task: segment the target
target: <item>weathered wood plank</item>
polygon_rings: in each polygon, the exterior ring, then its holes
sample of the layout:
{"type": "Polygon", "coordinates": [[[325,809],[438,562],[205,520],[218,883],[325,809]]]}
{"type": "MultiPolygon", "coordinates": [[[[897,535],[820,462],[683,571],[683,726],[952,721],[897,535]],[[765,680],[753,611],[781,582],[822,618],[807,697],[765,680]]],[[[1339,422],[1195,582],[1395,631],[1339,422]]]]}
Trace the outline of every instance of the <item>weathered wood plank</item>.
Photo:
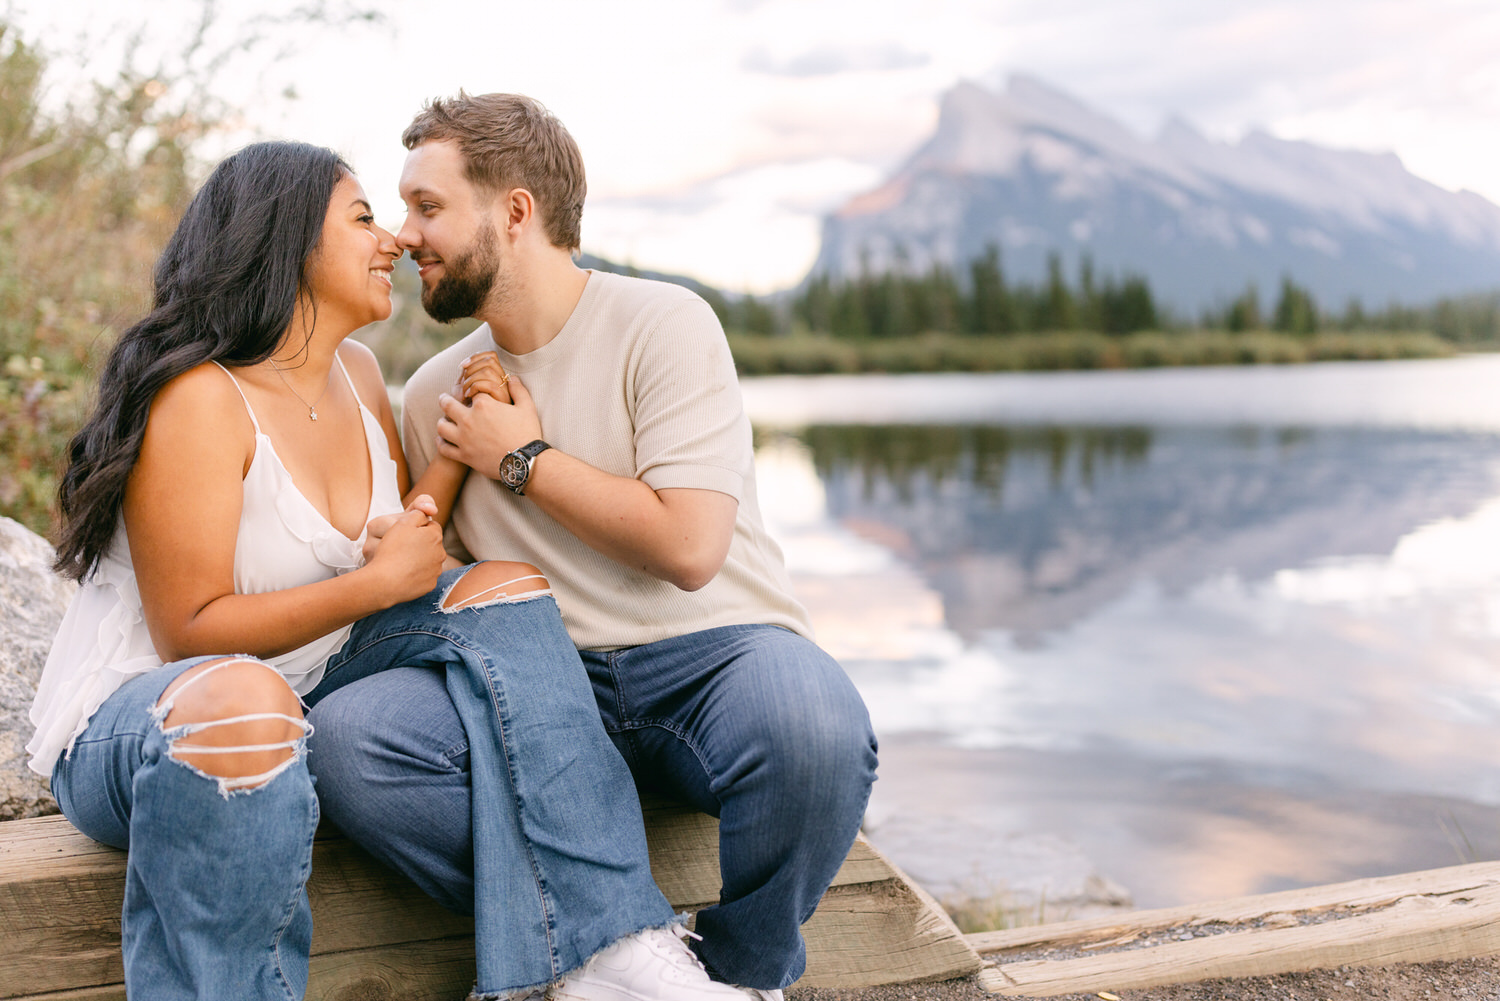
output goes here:
{"type": "MultiPolygon", "coordinates": [[[[59,816],[0,824],[0,998],[113,1001],[122,997],[119,926],[124,877],[124,853],[90,841],[59,816]]],[[[313,978],[308,998],[425,997],[461,980],[465,993],[473,979],[472,920],[446,912],[420,891],[332,832],[319,832],[309,890],[314,913],[313,978]],[[350,985],[363,985],[353,994],[338,993],[350,985]]],[[[805,930],[809,948],[808,969],[801,983],[812,986],[858,985],[940,979],[972,973],[981,963],[942,910],[860,837],[805,930]]],[[[650,800],[645,812],[653,871],[669,901],[679,910],[696,910],[718,898],[717,821],[682,807],[650,800]]]]}
{"type": "Polygon", "coordinates": [[[352,843],[342,838],[323,838],[315,843],[308,893],[315,918],[312,947],[313,955],[377,948],[421,940],[454,937],[472,940],[474,919],[445,910],[410,881],[399,876],[352,843]]]}
{"type": "Polygon", "coordinates": [[[60,816],[6,822],[0,829],[0,972],[0,998],[51,990],[95,987],[119,982],[123,972],[119,950],[120,914],[124,885],[124,853],[87,839],[60,816]]]}
{"type": "MultiPolygon", "coordinates": [[[[808,965],[798,986],[847,987],[947,979],[971,974],[980,968],[980,960],[938,904],[905,877],[860,834],[803,933],[808,947],[808,965]]],[[[721,884],[717,847],[717,820],[683,806],[648,796],[642,799],[653,877],[674,907],[695,912],[717,900],[721,884]]]]}
{"type": "MultiPolygon", "coordinates": [[[[373,949],[344,951],[311,957],[306,1001],[461,1001],[473,987],[473,950],[470,938],[448,938],[373,949]]],[[[118,983],[98,987],[20,995],[15,1001],[127,1001],[123,985],[118,983]]]]}
{"type": "Polygon", "coordinates": [[[1500,885],[1500,862],[1484,862],[1270,893],[1167,908],[1135,911],[1116,916],[1055,923],[969,935],[968,942],[981,954],[1047,945],[1071,945],[1096,942],[1183,925],[1200,925],[1218,922],[1229,924],[1249,922],[1280,914],[1313,913],[1339,908],[1353,909],[1383,906],[1412,895],[1454,893],[1473,888],[1500,885]]]}
{"type": "Polygon", "coordinates": [[[859,865],[881,864],[888,875],[882,880],[832,886],[802,930],[808,946],[808,966],[797,986],[850,988],[885,984],[936,981],[971,975],[980,969],[980,960],[943,909],[928,895],[861,837],[857,846],[870,857],[859,865]]]}
{"type": "Polygon", "coordinates": [[[1244,922],[1276,915],[1322,915],[1322,921],[1286,927],[1243,925],[1209,936],[1066,959],[1002,963],[980,974],[981,985],[997,994],[1035,996],[1155,986],[1225,977],[1246,977],[1341,966],[1360,966],[1456,959],[1500,953],[1500,879],[1495,866],[1468,866],[1343,885],[1343,900],[1333,886],[1226,902],[1221,906],[1169,909],[1174,921],[1157,912],[1142,924],[1142,931],[1221,921],[1244,922]],[[1269,908],[1264,898],[1276,898],[1269,908]]]}
{"type": "Polygon", "coordinates": [[[127,1001],[123,985],[113,984],[91,988],[83,988],[74,990],[48,991],[44,993],[18,996],[18,1001],[127,1001]]]}
{"type": "MultiPolygon", "coordinates": [[[[643,814],[645,818],[648,848],[653,876],[665,896],[679,909],[696,911],[717,901],[722,883],[717,850],[718,821],[714,818],[677,804],[651,797],[643,797],[643,814]]],[[[830,885],[837,886],[873,882],[891,878],[891,865],[860,835],[830,885]]]]}
{"type": "MultiPolygon", "coordinates": [[[[119,983],[124,975],[118,942],[124,883],[124,853],[87,839],[61,816],[5,823],[0,832],[0,980],[0,999],[41,991],[119,983]]],[[[377,948],[449,936],[473,937],[473,920],[444,910],[411,883],[395,875],[356,846],[330,831],[321,833],[313,848],[313,872],[307,887],[315,915],[313,949],[315,955],[377,948]]]]}
{"type": "Polygon", "coordinates": [[[441,938],[376,949],[345,951],[312,956],[306,1001],[459,1001],[467,996],[474,984],[474,951],[471,936],[460,938],[441,938]]]}

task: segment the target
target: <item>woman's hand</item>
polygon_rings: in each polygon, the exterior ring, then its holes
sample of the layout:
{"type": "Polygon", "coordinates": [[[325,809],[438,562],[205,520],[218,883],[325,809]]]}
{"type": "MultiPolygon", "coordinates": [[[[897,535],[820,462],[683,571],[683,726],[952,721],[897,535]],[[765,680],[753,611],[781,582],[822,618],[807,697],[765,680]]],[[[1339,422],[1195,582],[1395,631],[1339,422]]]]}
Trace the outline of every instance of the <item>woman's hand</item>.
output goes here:
{"type": "Polygon", "coordinates": [[[383,538],[397,522],[415,510],[430,519],[435,519],[438,514],[438,506],[431,496],[425,493],[413,495],[404,512],[400,514],[383,515],[372,519],[367,523],[362,553],[364,561],[367,565],[373,558],[383,538]]]}
{"type": "Polygon", "coordinates": [[[471,356],[466,359],[455,387],[455,395],[467,405],[471,405],[474,397],[482,393],[502,403],[513,403],[508,383],[510,377],[503,367],[495,351],[486,351],[471,356]]]}
{"type": "Polygon", "coordinates": [[[443,569],[446,556],[442,543],[442,528],[427,512],[418,507],[417,500],[431,502],[426,496],[417,499],[406,511],[390,520],[383,526],[372,552],[370,541],[366,542],[366,551],[371,554],[364,570],[384,578],[382,589],[392,605],[422,596],[434,588],[443,569]]]}

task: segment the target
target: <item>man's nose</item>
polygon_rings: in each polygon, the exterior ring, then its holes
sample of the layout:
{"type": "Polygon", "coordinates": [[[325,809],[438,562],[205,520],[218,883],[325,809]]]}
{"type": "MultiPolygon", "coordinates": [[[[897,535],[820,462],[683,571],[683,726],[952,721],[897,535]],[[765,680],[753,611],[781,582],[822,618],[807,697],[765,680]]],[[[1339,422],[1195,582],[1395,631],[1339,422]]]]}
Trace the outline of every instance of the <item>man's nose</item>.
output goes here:
{"type": "Polygon", "coordinates": [[[396,243],[402,250],[411,251],[423,245],[420,232],[408,221],[404,222],[396,236],[396,243]]]}

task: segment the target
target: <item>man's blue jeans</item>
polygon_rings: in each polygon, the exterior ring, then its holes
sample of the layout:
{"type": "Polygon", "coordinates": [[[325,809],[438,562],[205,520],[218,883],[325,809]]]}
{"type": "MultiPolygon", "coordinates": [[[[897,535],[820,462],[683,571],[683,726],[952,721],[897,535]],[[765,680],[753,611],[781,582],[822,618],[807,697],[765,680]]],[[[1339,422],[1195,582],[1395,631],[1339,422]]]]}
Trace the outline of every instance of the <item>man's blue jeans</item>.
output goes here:
{"type": "MultiPolygon", "coordinates": [[[[811,642],[776,626],[744,625],[703,631],[639,647],[582,654],[593,686],[594,712],[639,783],[720,818],[721,901],[697,914],[698,952],[718,979],[746,986],[771,989],[792,983],[805,969],[805,949],[799,932],[845,857],[860,824],[876,767],[876,742],[861,698],[838,664],[811,642]]],[[[462,910],[475,893],[467,826],[452,819],[469,813],[470,773],[480,774],[444,678],[427,669],[399,669],[367,677],[319,703],[310,717],[316,728],[310,759],[326,813],[354,838],[451,907],[462,910]]],[[[517,740],[523,755],[531,742],[517,740]]]]}
{"type": "Polygon", "coordinates": [[[672,922],[673,912],[651,878],[638,797],[596,714],[587,677],[550,595],[437,611],[446,592],[466,570],[446,572],[433,595],[359,621],[308,700],[314,732],[308,758],[328,815],[347,835],[398,869],[408,871],[441,900],[475,914],[478,997],[554,982],[621,937],[672,922]],[[380,747],[408,738],[429,701],[443,704],[452,715],[436,757],[467,751],[463,802],[455,802],[440,782],[430,790],[405,756],[385,754],[380,747]],[[427,871],[453,863],[460,858],[466,872],[463,890],[436,888],[427,871]],[[414,701],[403,689],[375,685],[390,674],[427,680],[429,698],[414,701]],[[375,712],[380,722],[367,722],[361,710],[375,712]],[[373,814],[357,807],[379,802],[373,814]]]}

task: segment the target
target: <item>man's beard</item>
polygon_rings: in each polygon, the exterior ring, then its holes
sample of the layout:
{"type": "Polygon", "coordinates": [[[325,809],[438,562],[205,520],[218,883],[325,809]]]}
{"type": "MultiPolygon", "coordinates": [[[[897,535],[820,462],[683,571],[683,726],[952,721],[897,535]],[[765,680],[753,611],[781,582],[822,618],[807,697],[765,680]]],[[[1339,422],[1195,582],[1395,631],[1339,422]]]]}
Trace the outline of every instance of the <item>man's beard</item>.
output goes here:
{"type": "Polygon", "coordinates": [[[479,232],[471,245],[458,257],[443,262],[445,274],[435,285],[423,287],[421,299],[424,308],[434,320],[443,323],[477,315],[485,304],[496,282],[500,264],[497,235],[493,223],[489,223],[479,232]]]}

